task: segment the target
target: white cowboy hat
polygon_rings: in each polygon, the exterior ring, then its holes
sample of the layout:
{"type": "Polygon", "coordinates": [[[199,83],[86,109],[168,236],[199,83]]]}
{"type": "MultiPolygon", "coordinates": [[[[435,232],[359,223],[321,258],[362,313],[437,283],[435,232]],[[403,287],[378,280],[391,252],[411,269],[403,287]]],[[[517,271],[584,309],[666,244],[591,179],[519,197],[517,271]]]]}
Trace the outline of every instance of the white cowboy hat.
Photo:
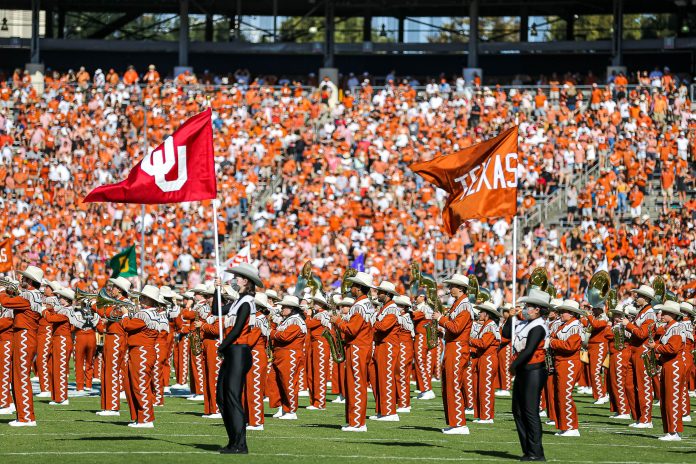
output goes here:
{"type": "Polygon", "coordinates": [[[559,311],[566,311],[573,312],[581,316],[585,315],[585,310],[581,309],[579,304],[577,301],[566,299],[563,303],[555,308],[559,311]]]}
{"type": "Polygon", "coordinates": [[[634,316],[638,313],[638,309],[632,304],[628,304],[623,307],[623,309],[624,313],[628,316],[634,316]]]}
{"type": "Polygon", "coordinates": [[[44,283],[43,282],[43,278],[44,274],[43,270],[35,266],[29,266],[23,271],[18,272],[24,277],[40,284],[44,283]]]}
{"type": "Polygon", "coordinates": [[[375,288],[373,284],[373,280],[372,276],[364,272],[359,271],[356,275],[347,279],[349,282],[354,283],[361,286],[371,288],[375,288]]]}
{"type": "Polygon", "coordinates": [[[409,297],[404,295],[398,295],[393,298],[393,302],[398,306],[404,307],[408,307],[412,305],[411,301],[409,297]]]}
{"type": "Polygon", "coordinates": [[[355,299],[351,297],[346,297],[342,299],[340,303],[340,306],[351,306],[355,303],[355,299]]]}
{"type": "Polygon", "coordinates": [[[388,281],[382,281],[376,288],[377,291],[380,291],[394,295],[398,295],[398,293],[395,288],[394,284],[388,281]]]}
{"type": "Polygon", "coordinates": [[[180,294],[178,293],[173,291],[172,293],[173,295],[173,299],[176,300],[182,301],[185,298],[180,294]]]}
{"type": "Polygon", "coordinates": [[[285,295],[279,304],[282,307],[300,308],[299,300],[297,296],[291,295],[285,295]]]}
{"type": "Polygon", "coordinates": [[[135,294],[140,296],[149,298],[154,301],[160,304],[166,304],[166,302],[161,298],[160,294],[160,290],[155,286],[151,285],[147,285],[139,292],[134,292],[135,294]]]}
{"type": "Polygon", "coordinates": [[[183,293],[182,299],[185,298],[191,299],[194,298],[195,295],[193,291],[187,291],[183,293]]]}
{"type": "Polygon", "coordinates": [[[169,286],[163,286],[159,288],[160,292],[160,297],[163,298],[173,298],[174,294],[169,286]]]}
{"type": "Polygon", "coordinates": [[[264,288],[264,286],[259,276],[258,269],[252,265],[245,263],[243,263],[226,270],[226,272],[234,274],[248,279],[254,283],[258,287],[264,288]]]}
{"type": "Polygon", "coordinates": [[[499,318],[502,316],[500,312],[496,306],[490,301],[486,301],[482,303],[474,306],[474,308],[480,311],[485,311],[497,318],[499,318]]]}
{"type": "Polygon", "coordinates": [[[671,300],[667,300],[662,304],[655,305],[653,309],[657,311],[657,310],[679,316],[681,313],[681,309],[680,304],[676,302],[671,300]]]}
{"type": "Polygon", "coordinates": [[[644,297],[649,300],[653,300],[655,297],[655,292],[653,288],[651,286],[647,285],[642,285],[637,289],[630,290],[633,292],[644,297]]]}
{"type": "Polygon", "coordinates": [[[75,293],[72,289],[64,288],[60,288],[56,290],[55,289],[55,293],[71,301],[75,300],[75,293]]]}
{"type": "Polygon", "coordinates": [[[275,290],[269,289],[265,291],[265,293],[269,300],[270,299],[272,301],[278,301],[281,299],[280,298],[275,290]]]}
{"type": "Polygon", "coordinates": [[[687,302],[681,302],[680,305],[680,310],[684,313],[688,314],[692,316],[696,316],[696,310],[694,310],[694,307],[691,303],[687,302]]]}
{"type": "Polygon", "coordinates": [[[268,297],[265,293],[261,292],[256,292],[255,295],[255,302],[256,306],[259,306],[269,310],[273,308],[272,307],[268,302],[268,297]]]}
{"type": "Polygon", "coordinates": [[[204,292],[206,289],[206,284],[202,283],[198,283],[190,292],[194,294],[204,292]]]}
{"type": "Polygon", "coordinates": [[[321,293],[322,292],[317,291],[315,295],[311,297],[310,298],[312,302],[318,303],[326,307],[328,307],[328,303],[326,299],[321,293]]]}
{"type": "Polygon", "coordinates": [[[108,281],[126,293],[130,292],[131,286],[131,282],[126,279],[126,278],[119,276],[115,278],[109,278],[108,281]]]}
{"type": "Polygon", "coordinates": [[[225,297],[230,300],[238,300],[240,296],[238,292],[235,290],[229,285],[224,285],[222,288],[222,296],[225,297]]]}
{"type": "Polygon", "coordinates": [[[550,309],[552,310],[556,310],[558,306],[562,305],[563,303],[563,299],[561,298],[554,298],[550,300],[550,309]]]}
{"type": "Polygon", "coordinates": [[[445,279],[444,284],[457,286],[460,287],[469,287],[469,281],[468,277],[462,274],[454,273],[449,279],[445,279]]]}
{"type": "Polygon", "coordinates": [[[47,281],[45,279],[43,283],[50,288],[55,292],[56,292],[62,288],[64,287],[58,282],[56,281],[47,281]]]}
{"type": "Polygon", "coordinates": [[[550,305],[550,295],[545,292],[535,288],[532,288],[529,292],[529,294],[520,298],[518,301],[520,303],[530,304],[543,307],[548,309],[550,305]]]}

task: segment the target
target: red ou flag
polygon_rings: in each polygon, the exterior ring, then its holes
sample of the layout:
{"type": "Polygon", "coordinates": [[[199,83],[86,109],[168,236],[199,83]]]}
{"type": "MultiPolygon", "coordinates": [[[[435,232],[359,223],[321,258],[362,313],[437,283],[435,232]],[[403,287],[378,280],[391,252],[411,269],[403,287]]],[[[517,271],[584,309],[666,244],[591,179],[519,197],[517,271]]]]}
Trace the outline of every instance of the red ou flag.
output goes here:
{"type": "Polygon", "coordinates": [[[126,179],[116,184],[100,186],[88,194],[83,202],[103,202],[149,204],[162,204],[214,199],[217,193],[212,136],[211,109],[207,109],[188,120],[159,146],[146,155],[130,172],[126,179]]]}
{"type": "Polygon", "coordinates": [[[419,174],[426,180],[450,194],[442,212],[445,231],[450,235],[454,234],[461,224],[467,220],[508,216],[514,216],[517,211],[517,152],[518,130],[516,126],[496,137],[453,154],[440,156],[425,162],[415,163],[409,166],[411,170],[419,174]]]}

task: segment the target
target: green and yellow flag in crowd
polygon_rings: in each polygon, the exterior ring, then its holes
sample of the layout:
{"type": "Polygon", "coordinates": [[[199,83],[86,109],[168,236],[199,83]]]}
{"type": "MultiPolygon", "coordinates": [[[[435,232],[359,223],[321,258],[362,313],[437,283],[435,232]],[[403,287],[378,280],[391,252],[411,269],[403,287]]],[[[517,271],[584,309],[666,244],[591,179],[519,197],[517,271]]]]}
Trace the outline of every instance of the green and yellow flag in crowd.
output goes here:
{"type": "Polygon", "coordinates": [[[137,276],[137,266],[135,244],[125,249],[110,259],[109,265],[112,270],[112,279],[118,276],[125,277],[130,277],[137,276]]]}

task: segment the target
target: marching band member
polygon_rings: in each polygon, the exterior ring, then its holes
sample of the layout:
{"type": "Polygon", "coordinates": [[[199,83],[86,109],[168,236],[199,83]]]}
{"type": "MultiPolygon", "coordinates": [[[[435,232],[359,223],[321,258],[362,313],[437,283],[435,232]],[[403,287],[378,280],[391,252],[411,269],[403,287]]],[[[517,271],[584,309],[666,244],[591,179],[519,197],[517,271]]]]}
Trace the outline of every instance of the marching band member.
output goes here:
{"type": "Polygon", "coordinates": [[[677,321],[681,316],[680,305],[674,301],[666,301],[661,305],[656,305],[655,310],[661,310],[661,321],[665,324],[664,333],[658,340],[648,340],[647,348],[654,351],[662,368],[660,374],[660,408],[665,436],[658,438],[663,441],[680,441],[683,430],[681,395],[682,383],[685,373],[685,366],[682,354],[686,336],[681,325],[677,321]]]}
{"type": "Polygon", "coordinates": [[[693,374],[694,364],[694,359],[693,355],[694,347],[694,329],[693,320],[696,313],[692,304],[687,302],[680,302],[680,308],[682,316],[681,322],[685,337],[685,343],[682,352],[684,360],[684,374],[682,377],[682,388],[681,399],[683,422],[691,422],[690,410],[689,387],[689,381],[693,374]]]}
{"type": "Polygon", "coordinates": [[[132,316],[127,316],[122,319],[121,324],[127,334],[128,352],[128,374],[129,378],[127,394],[130,411],[133,422],[127,425],[137,428],[154,428],[154,394],[152,390],[152,377],[156,374],[155,369],[156,357],[155,346],[160,329],[160,319],[158,313],[158,307],[165,304],[161,298],[157,286],[147,285],[138,293],[141,309],[132,316]]]}
{"type": "Polygon", "coordinates": [[[13,402],[11,385],[12,369],[13,310],[5,307],[0,304],[0,353],[4,353],[0,358],[0,415],[7,415],[15,413],[15,407],[13,402]]]}
{"type": "Polygon", "coordinates": [[[244,392],[244,400],[247,422],[246,430],[264,431],[264,395],[267,379],[268,358],[267,354],[268,338],[270,334],[270,326],[266,316],[272,308],[265,293],[256,292],[254,301],[256,311],[254,317],[250,322],[251,326],[248,343],[251,349],[252,364],[246,378],[246,388],[244,392]]]}
{"type": "Polygon", "coordinates": [[[417,388],[420,392],[416,398],[420,400],[430,400],[436,398],[432,388],[432,363],[433,359],[431,354],[436,348],[428,349],[426,331],[426,325],[431,323],[433,310],[426,302],[426,293],[424,289],[420,289],[417,294],[415,307],[413,313],[413,322],[415,325],[415,336],[414,345],[416,380],[417,388]]]}
{"type": "Polygon", "coordinates": [[[184,320],[183,313],[191,314],[191,310],[194,297],[193,292],[187,291],[182,296],[183,303],[178,316],[175,321],[176,334],[174,338],[173,352],[174,354],[173,358],[176,381],[175,388],[185,388],[188,381],[190,359],[189,361],[190,348],[189,343],[190,323],[184,320]]]}
{"type": "MultiPolygon", "coordinates": [[[[36,397],[43,398],[52,396],[50,389],[51,375],[50,371],[52,346],[51,340],[52,336],[52,325],[43,316],[39,322],[39,327],[37,337],[37,353],[35,362],[36,366],[35,370],[39,380],[40,392],[36,397]]],[[[44,305],[48,308],[55,306],[58,302],[58,298],[55,293],[61,286],[56,282],[45,282],[44,289],[44,305]]]]}
{"type": "Polygon", "coordinates": [[[91,300],[83,300],[74,306],[75,321],[74,325],[75,331],[74,357],[75,363],[76,395],[87,395],[92,388],[93,374],[93,361],[96,354],[96,329],[101,319],[94,309],[91,300]]]}
{"type": "Polygon", "coordinates": [[[282,322],[270,332],[270,339],[275,346],[273,366],[280,395],[281,405],[279,410],[273,417],[286,420],[296,420],[298,403],[300,358],[303,354],[304,341],[307,330],[299,303],[299,299],[292,295],[285,295],[279,304],[281,308],[282,322]]]}
{"type": "Polygon", "coordinates": [[[517,319],[518,309],[512,309],[503,330],[503,336],[512,340],[513,348],[513,361],[510,369],[515,378],[512,395],[512,411],[523,453],[522,461],[545,461],[542,440],[542,429],[539,411],[541,392],[546,382],[547,372],[545,366],[545,346],[548,339],[548,328],[544,319],[549,307],[550,295],[533,287],[527,295],[518,300],[526,305],[521,313],[522,319],[515,329],[513,338],[512,321],[517,319]]]}
{"type": "MultiPolygon", "coordinates": [[[[308,370],[310,367],[308,360],[309,360],[309,354],[311,347],[311,341],[309,335],[305,334],[304,339],[302,356],[300,358],[300,364],[298,370],[298,397],[309,397],[310,395],[307,382],[308,382],[308,370]]],[[[309,308],[309,304],[311,299],[310,290],[309,288],[305,288],[304,296],[300,300],[300,305],[301,315],[305,318],[305,313],[309,308]]]]}
{"type": "Polygon", "coordinates": [[[476,337],[470,339],[470,345],[477,350],[476,355],[477,359],[476,370],[473,374],[476,385],[477,396],[474,408],[475,423],[492,424],[494,420],[495,410],[494,382],[498,367],[498,358],[497,353],[500,340],[500,335],[497,323],[501,316],[494,304],[490,300],[476,306],[479,311],[480,328],[476,337]]]}
{"type": "Polygon", "coordinates": [[[226,313],[232,306],[232,301],[239,299],[239,294],[229,286],[220,287],[222,283],[220,279],[216,279],[214,286],[208,287],[207,292],[212,292],[212,309],[207,318],[196,323],[196,327],[200,327],[203,339],[203,357],[204,375],[203,379],[204,413],[202,417],[208,419],[217,419],[222,418],[216,398],[216,383],[223,360],[217,355],[220,344],[219,322],[217,317],[224,317],[226,313]],[[218,308],[218,299],[217,292],[221,292],[220,300],[224,304],[221,312],[218,308]]]}
{"type": "MultiPolygon", "coordinates": [[[[466,364],[462,373],[465,390],[465,400],[466,408],[465,413],[468,415],[473,415],[476,402],[477,402],[477,386],[475,377],[477,368],[478,359],[476,355],[478,350],[470,344],[470,354],[468,358],[468,363],[466,364]]],[[[479,311],[472,306],[472,319],[471,330],[469,340],[473,338],[477,338],[481,328],[481,324],[478,319],[479,311]]]]}
{"type": "MultiPolygon", "coordinates": [[[[554,385],[554,376],[552,372],[549,372],[543,393],[543,399],[545,403],[548,419],[546,423],[548,425],[556,425],[557,419],[556,403],[554,385]]],[[[557,308],[559,305],[563,304],[563,299],[552,299],[549,304],[548,313],[546,319],[550,337],[554,337],[563,322],[559,316],[557,308]]]]}
{"type": "Polygon", "coordinates": [[[608,381],[611,410],[616,413],[609,418],[616,419],[631,419],[630,409],[627,396],[626,387],[626,382],[628,374],[628,365],[630,361],[631,349],[628,339],[630,338],[630,334],[621,323],[623,318],[636,309],[631,305],[617,305],[612,314],[612,329],[609,334],[609,346],[610,362],[608,374],[608,381]],[[617,335],[619,337],[623,336],[623,340],[617,339],[617,335]]]}
{"type": "Polygon", "coordinates": [[[410,383],[412,375],[412,368],[414,357],[413,343],[415,334],[414,331],[414,324],[410,313],[411,303],[409,296],[397,295],[393,301],[399,307],[400,313],[397,317],[398,325],[398,332],[400,344],[396,381],[397,387],[397,413],[411,413],[411,408],[410,383]]]}
{"type": "Polygon", "coordinates": [[[44,317],[51,325],[52,340],[50,388],[53,400],[48,405],[55,406],[69,405],[68,392],[68,379],[70,372],[70,356],[73,347],[72,330],[75,317],[72,307],[75,296],[74,290],[60,288],[55,290],[55,297],[58,301],[54,304],[44,313],[44,317]]]}
{"type": "Polygon", "coordinates": [[[641,355],[647,351],[646,342],[651,334],[654,338],[656,315],[650,303],[655,297],[654,289],[647,285],[642,285],[637,289],[632,291],[636,294],[635,301],[635,306],[640,309],[631,323],[625,316],[622,320],[622,324],[631,335],[630,340],[631,352],[626,385],[627,395],[633,418],[637,420],[629,427],[642,428],[652,428],[652,410],[653,396],[652,379],[647,375],[641,355]]]}
{"type": "Polygon", "coordinates": [[[398,333],[398,317],[400,310],[391,299],[398,294],[393,283],[383,280],[376,289],[378,301],[383,305],[377,312],[373,327],[374,352],[373,356],[375,367],[376,380],[374,392],[375,396],[376,416],[369,416],[370,420],[387,421],[399,421],[399,417],[396,412],[397,404],[397,391],[396,378],[400,344],[398,333]]]}
{"type": "Polygon", "coordinates": [[[579,319],[581,323],[589,333],[588,347],[589,363],[589,379],[591,386],[593,396],[595,400],[594,404],[600,405],[609,402],[605,382],[602,374],[603,364],[608,352],[608,346],[606,337],[606,333],[609,323],[608,318],[604,313],[604,307],[593,308],[591,309],[592,313],[579,319]]]}
{"type": "MultiPolygon", "coordinates": [[[[127,348],[126,339],[126,334],[116,314],[121,314],[122,309],[114,306],[108,306],[102,310],[98,310],[99,315],[104,319],[105,331],[102,368],[101,401],[101,410],[95,413],[101,416],[120,416],[120,393],[124,384],[123,368],[125,364],[125,356],[127,348]]],[[[108,280],[105,286],[106,293],[111,298],[125,302],[129,301],[129,293],[132,283],[123,277],[116,277],[108,280]]]]}
{"type": "Polygon", "coordinates": [[[165,386],[164,375],[165,366],[168,349],[169,324],[168,311],[172,304],[170,299],[174,297],[170,287],[165,286],[160,288],[160,297],[164,303],[157,308],[158,328],[158,334],[154,345],[155,353],[155,364],[153,369],[152,382],[152,389],[154,396],[154,406],[159,407],[164,406],[164,390],[165,386]]]}
{"type": "Polygon", "coordinates": [[[464,388],[463,370],[469,362],[470,350],[469,340],[473,315],[473,310],[468,300],[466,292],[470,281],[465,275],[455,274],[443,282],[449,286],[451,295],[455,300],[450,311],[445,315],[435,311],[432,316],[445,331],[445,352],[442,367],[442,395],[446,421],[449,426],[441,431],[446,434],[455,434],[468,435],[470,430],[466,427],[464,388]]]}
{"type": "Polygon", "coordinates": [[[256,268],[248,264],[241,264],[225,271],[234,274],[238,288],[238,297],[233,304],[228,304],[225,318],[226,335],[219,347],[218,351],[223,359],[217,383],[216,397],[228,437],[228,444],[219,450],[221,454],[248,454],[246,439],[245,412],[242,398],[248,373],[252,365],[251,348],[249,344],[249,339],[256,311],[254,294],[256,287],[264,287],[256,268]]]}
{"type": "Polygon", "coordinates": [[[43,304],[43,295],[40,290],[43,279],[43,272],[40,268],[33,266],[28,266],[25,271],[19,271],[23,277],[15,293],[9,294],[6,289],[0,295],[0,305],[13,312],[12,363],[12,390],[15,403],[17,420],[9,422],[9,426],[36,426],[33,403],[32,387],[30,377],[32,362],[36,354],[38,324],[44,309],[43,304]]]}
{"type": "MultiPolygon", "coordinates": [[[[337,384],[337,396],[331,403],[345,404],[347,395],[345,395],[347,368],[347,364],[345,361],[341,363],[334,363],[335,375],[335,381],[337,384]]],[[[350,309],[355,303],[355,299],[351,297],[340,298],[339,296],[337,303],[339,309],[339,313],[338,317],[347,319],[350,309]]],[[[332,335],[336,336],[340,336],[344,338],[339,329],[332,322],[332,335]]]]}
{"type": "Polygon", "coordinates": [[[178,302],[183,301],[183,297],[170,289],[168,293],[165,289],[165,295],[161,296],[169,303],[165,311],[167,322],[166,338],[163,343],[164,351],[161,369],[161,384],[163,389],[163,393],[171,393],[170,383],[171,373],[171,360],[175,347],[175,338],[177,334],[179,324],[177,323],[181,310],[178,302]]]}
{"type": "Polygon", "coordinates": [[[562,304],[556,307],[563,323],[550,339],[549,348],[554,352],[554,362],[555,370],[554,383],[556,427],[559,431],[556,436],[573,437],[580,436],[576,407],[572,395],[574,387],[578,380],[581,368],[580,355],[582,326],[578,317],[584,314],[577,302],[566,298],[562,304]]]}
{"type": "Polygon", "coordinates": [[[330,314],[328,310],[328,303],[321,293],[317,292],[312,298],[313,306],[313,310],[306,310],[306,323],[310,341],[309,358],[308,367],[309,365],[308,379],[310,399],[310,405],[305,409],[312,410],[324,410],[326,407],[326,392],[328,377],[330,373],[330,359],[331,355],[328,341],[323,335],[324,331],[331,328],[330,318],[330,314]]]}
{"type": "Polygon", "coordinates": [[[498,353],[498,387],[501,389],[495,393],[495,396],[504,397],[509,397],[512,384],[512,377],[510,374],[510,365],[512,361],[512,345],[509,339],[502,336],[502,329],[509,316],[511,305],[507,303],[502,306],[502,321],[500,325],[500,331],[501,335],[498,353]]]}
{"type": "Polygon", "coordinates": [[[367,406],[368,366],[371,355],[373,340],[371,321],[374,313],[374,309],[368,295],[373,286],[372,275],[358,271],[356,275],[347,279],[352,284],[351,292],[355,299],[354,303],[343,317],[336,315],[332,316],[331,320],[345,337],[345,350],[346,354],[345,369],[345,377],[343,392],[346,396],[345,407],[345,416],[347,424],[341,430],[345,432],[366,432],[367,428],[365,423],[367,406]]]}
{"type": "Polygon", "coordinates": [[[689,354],[691,356],[686,359],[691,359],[691,363],[686,375],[687,389],[689,397],[696,397],[696,359],[694,356],[694,348],[696,348],[696,324],[693,323],[696,321],[696,300],[690,299],[685,303],[689,305],[682,309],[682,313],[687,308],[688,317],[692,327],[691,335],[693,340],[689,354]]]}
{"type": "Polygon", "coordinates": [[[210,306],[208,302],[212,288],[209,289],[207,285],[203,284],[197,284],[193,290],[195,302],[191,311],[187,311],[183,313],[184,320],[190,323],[189,347],[190,371],[191,376],[190,383],[192,396],[187,400],[196,401],[204,401],[204,388],[203,384],[204,380],[204,368],[203,353],[194,353],[194,348],[190,338],[197,332],[202,337],[200,327],[196,328],[195,325],[196,320],[201,321],[206,319],[210,313],[210,306]]]}

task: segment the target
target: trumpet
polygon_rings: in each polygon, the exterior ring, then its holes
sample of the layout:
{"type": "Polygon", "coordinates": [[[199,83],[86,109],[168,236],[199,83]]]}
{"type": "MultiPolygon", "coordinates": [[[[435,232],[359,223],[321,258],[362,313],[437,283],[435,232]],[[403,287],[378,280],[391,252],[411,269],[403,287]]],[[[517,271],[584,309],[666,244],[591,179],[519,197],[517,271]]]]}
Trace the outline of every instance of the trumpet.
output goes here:
{"type": "MultiPolygon", "coordinates": [[[[102,288],[97,295],[95,304],[96,308],[101,309],[108,307],[127,309],[127,313],[129,317],[132,317],[137,307],[135,303],[127,300],[122,301],[109,296],[105,288],[102,288]]],[[[119,321],[125,317],[125,313],[119,316],[115,316],[112,314],[105,317],[108,322],[115,322],[119,321]]]]}
{"type": "Polygon", "coordinates": [[[9,292],[7,293],[17,294],[19,291],[19,284],[9,279],[4,277],[0,277],[0,287],[5,287],[5,289],[9,292]]]}

